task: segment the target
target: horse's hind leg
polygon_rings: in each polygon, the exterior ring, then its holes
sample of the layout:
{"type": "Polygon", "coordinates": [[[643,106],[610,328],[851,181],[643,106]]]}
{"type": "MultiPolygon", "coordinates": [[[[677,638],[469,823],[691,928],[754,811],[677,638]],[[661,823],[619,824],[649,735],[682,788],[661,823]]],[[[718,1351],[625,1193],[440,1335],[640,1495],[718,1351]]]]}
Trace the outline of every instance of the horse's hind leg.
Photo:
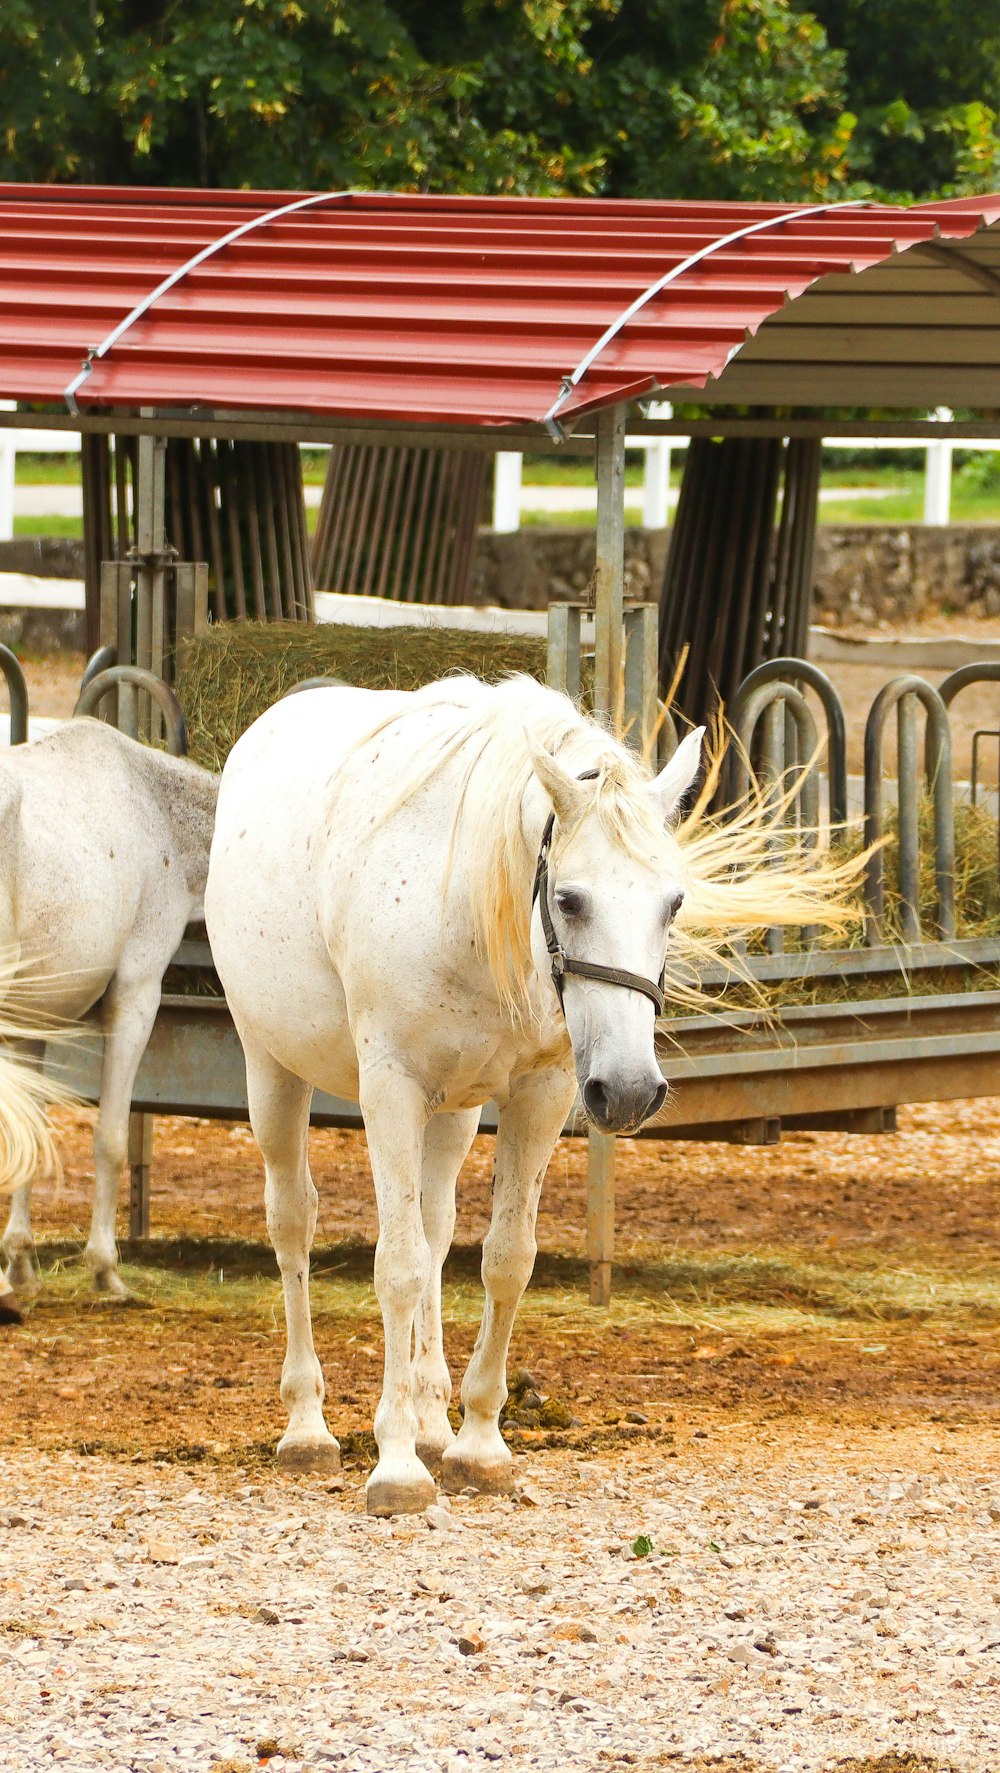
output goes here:
{"type": "Polygon", "coordinates": [[[366,1485],[367,1512],[382,1515],[419,1512],[435,1499],[435,1482],[416,1452],[417,1417],[412,1393],[411,1364],[415,1314],[430,1282],[432,1262],[421,1216],[421,1185],[425,1129],[429,1119],[422,1090],[401,1068],[386,1060],[378,1069],[361,1076],[360,1095],[378,1203],[379,1233],[375,1258],[375,1287],[383,1319],[385,1353],[383,1388],[374,1423],[380,1458],[366,1485]]]}
{"type": "Polygon", "coordinates": [[[481,1328],[461,1389],[464,1417],[459,1434],[442,1459],[442,1479],[445,1490],[454,1491],[470,1486],[492,1492],[509,1489],[512,1478],[512,1456],[499,1430],[499,1413],[507,1397],[506,1360],[516,1310],[531,1274],[536,1251],[535,1224],[539,1192],[551,1154],[573,1101],[575,1086],[562,1072],[538,1072],[520,1081],[500,1116],[496,1149],[492,1222],[483,1246],[482,1273],[486,1298],[481,1328]]]}
{"type": "Polygon", "coordinates": [[[287,1344],[281,1379],[281,1398],[288,1412],[288,1427],[277,1448],[278,1463],[294,1469],[339,1469],[339,1444],[326,1427],[323,1415],[324,1381],[313,1343],[309,1294],[309,1254],[315,1232],[318,1196],[308,1168],[308,1126],[312,1087],[284,1068],[252,1040],[243,1035],[251,1125],[264,1158],[266,1222],[281,1274],[286,1318],[287,1344]]]}
{"type": "MultiPolygon", "coordinates": [[[[34,1253],[34,1240],[31,1218],[32,1185],[29,1181],[12,1192],[8,1221],[3,1236],[3,1249],[9,1264],[4,1285],[0,1283],[0,1321],[20,1321],[20,1309],[15,1295],[28,1299],[40,1290],[34,1253]]],[[[37,1067],[41,1065],[44,1048],[39,1042],[18,1042],[18,1053],[24,1061],[37,1067]]]]}
{"type": "Polygon", "coordinates": [[[455,1193],[458,1174],[479,1125],[479,1109],[432,1116],[424,1136],[421,1193],[422,1220],[431,1258],[430,1278],[418,1305],[414,1328],[414,1356],[411,1369],[412,1394],[417,1417],[417,1454],[430,1470],[439,1468],[443,1454],[454,1438],[447,1414],[452,1387],[444,1355],[441,1312],[441,1272],[453,1238],[455,1218],[455,1193]]]}
{"type": "Polygon", "coordinates": [[[94,1134],[95,1187],[90,1232],[84,1256],[92,1274],[95,1289],[111,1300],[127,1301],[130,1295],[118,1272],[116,1221],[121,1171],[127,1155],[129,1117],[136,1074],[150,1035],[160,1002],[161,978],[158,970],[153,977],[132,978],[120,969],[106,992],[103,1009],[104,1048],[99,1109],[94,1134]]]}

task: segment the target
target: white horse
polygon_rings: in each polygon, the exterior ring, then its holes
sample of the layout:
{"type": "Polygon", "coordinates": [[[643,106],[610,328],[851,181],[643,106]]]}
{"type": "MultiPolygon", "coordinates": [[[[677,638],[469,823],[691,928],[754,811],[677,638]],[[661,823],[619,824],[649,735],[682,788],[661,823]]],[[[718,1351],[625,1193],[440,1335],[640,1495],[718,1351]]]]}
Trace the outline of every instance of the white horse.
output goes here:
{"type": "MultiPolygon", "coordinates": [[[[290,1417],[277,1456],[294,1467],[337,1463],[338,1447],[323,1421],[324,1383],[312,1341],[308,1276],[317,1198],[307,1164],[308,1115],[314,1086],[361,1101],[380,1215],[374,1279],[385,1328],[384,1387],[374,1423],[380,1458],[366,1488],[371,1513],[422,1510],[436,1493],[430,1467],[440,1466],[445,1488],[505,1489],[512,1458],[499,1430],[509,1335],[535,1256],[534,1226],[541,1181],[579,1085],[589,1117],[607,1132],[633,1129],[662,1102],[665,1087],[654,1049],[654,1023],[669,931],[687,890],[708,924],[762,922],[762,905],[778,903],[787,922],[821,918],[830,882],[772,876],[774,892],[732,875],[738,840],[684,850],[667,827],[698,768],[702,732],[691,734],[656,779],[564,697],[520,677],[493,688],[459,677],[410,693],[318,688],[275,705],[236,744],[223,773],[205,904],[212,951],[245,1050],[251,1123],[265,1160],[267,1218],[283,1281],[288,1341],[280,1391],[290,1417]],[[489,1097],[499,1105],[492,1221],[482,1252],[486,1313],[461,1392],[465,1419],[456,1438],[446,1414],[452,1390],[442,1348],[439,1275],[453,1234],[455,1183],[489,1097]],[[548,856],[531,908],[537,858],[548,856]]],[[[767,850],[759,840],[741,858],[759,871],[767,850]]]]}
{"type": "MultiPolygon", "coordinates": [[[[76,1021],[100,999],[104,1042],[100,1106],[94,1134],[95,1194],[86,1256],[97,1290],[112,1297],[128,1297],[117,1270],[115,1223],[120,1173],[126,1154],[133,1082],[159,1006],[161,981],[190,918],[201,915],[218,779],[194,764],[137,743],[102,722],[79,717],[44,739],[0,753],[0,950],[16,957],[3,988],[4,1005],[21,1006],[14,1030],[76,1021]]],[[[2,1246],[10,1263],[5,1283],[0,1281],[0,1321],[19,1317],[18,1296],[36,1290],[30,1208],[33,1164],[47,1142],[39,1132],[34,1150],[8,1166],[0,1181],[15,1189],[2,1246]]],[[[41,1046],[29,1041],[23,1057],[36,1064],[41,1046]]]]}

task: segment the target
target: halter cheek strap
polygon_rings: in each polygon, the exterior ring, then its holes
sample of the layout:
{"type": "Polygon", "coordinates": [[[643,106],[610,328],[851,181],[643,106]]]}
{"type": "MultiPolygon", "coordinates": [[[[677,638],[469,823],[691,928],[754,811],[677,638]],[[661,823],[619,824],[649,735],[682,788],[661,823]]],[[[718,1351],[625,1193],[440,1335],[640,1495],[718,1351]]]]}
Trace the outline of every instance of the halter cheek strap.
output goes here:
{"type": "MultiPolygon", "coordinates": [[[[665,965],[658,983],[628,971],[579,960],[565,954],[553,924],[549,902],[548,862],[556,814],[551,813],[546,823],[541,841],[533,886],[532,907],[538,901],[544,937],[551,964],[551,975],[561,1008],[564,1012],[563,995],[565,975],[572,974],[636,991],[644,995],[654,1004],[657,1016],[662,1015],[664,1004],[665,965]]],[[[580,780],[594,779],[599,772],[592,770],[581,776],[580,780]]]]}

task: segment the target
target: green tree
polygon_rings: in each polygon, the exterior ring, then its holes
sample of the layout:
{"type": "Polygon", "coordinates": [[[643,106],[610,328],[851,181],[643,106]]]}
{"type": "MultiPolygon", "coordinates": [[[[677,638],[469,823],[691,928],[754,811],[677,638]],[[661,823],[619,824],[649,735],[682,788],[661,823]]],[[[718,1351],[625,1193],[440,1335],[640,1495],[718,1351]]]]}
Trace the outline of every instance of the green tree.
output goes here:
{"type": "Polygon", "coordinates": [[[353,187],[818,201],[849,194],[974,191],[1000,182],[1000,29],[993,0],[880,0],[513,0],[216,0],[4,0],[0,8],[0,178],[251,187],[264,190],[353,187]]]}
{"type": "Polygon", "coordinates": [[[810,0],[831,41],[845,54],[847,85],[858,120],[851,155],[853,170],[886,195],[929,197],[995,189],[1000,171],[1000,11],[992,0],[810,0]]]}

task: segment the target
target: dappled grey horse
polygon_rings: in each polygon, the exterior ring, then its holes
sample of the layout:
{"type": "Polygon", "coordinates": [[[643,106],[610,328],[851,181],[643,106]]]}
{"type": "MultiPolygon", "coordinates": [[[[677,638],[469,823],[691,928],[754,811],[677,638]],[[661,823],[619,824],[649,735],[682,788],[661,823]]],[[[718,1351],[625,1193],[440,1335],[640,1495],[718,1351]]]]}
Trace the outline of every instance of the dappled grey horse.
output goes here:
{"type": "MultiPolygon", "coordinates": [[[[104,1041],[100,1104],[94,1136],[95,1192],[86,1256],[97,1290],[110,1297],[128,1297],[117,1270],[115,1223],[120,1174],[126,1156],[132,1088],[159,1004],[162,978],[190,919],[201,913],[219,779],[194,764],[135,742],[107,724],[80,717],[44,739],[0,753],[0,950],[9,960],[0,988],[1,1013],[11,1016],[11,1032],[75,1021],[99,1002],[104,1041]]],[[[0,1320],[18,1316],[17,1296],[35,1290],[30,1165],[8,1163],[7,1186],[15,1185],[3,1246],[10,1267],[0,1284],[0,1320]]],[[[26,1040],[19,1049],[29,1065],[37,1065],[42,1040],[26,1040]]]]}

